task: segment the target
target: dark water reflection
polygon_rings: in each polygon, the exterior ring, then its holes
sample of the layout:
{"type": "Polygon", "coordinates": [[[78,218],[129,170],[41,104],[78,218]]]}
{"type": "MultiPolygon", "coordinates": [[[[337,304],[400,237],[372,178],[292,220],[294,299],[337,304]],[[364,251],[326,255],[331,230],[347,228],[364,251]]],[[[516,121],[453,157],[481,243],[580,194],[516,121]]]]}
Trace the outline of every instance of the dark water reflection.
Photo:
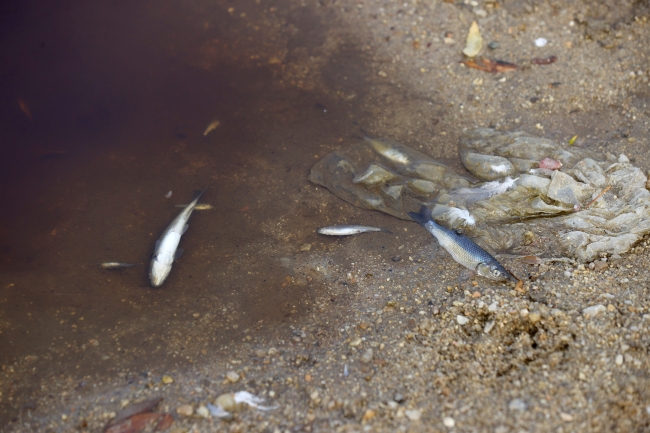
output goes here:
{"type": "MultiPolygon", "coordinates": [[[[310,310],[305,289],[283,284],[287,275],[277,258],[294,252],[313,232],[320,204],[305,197],[306,175],[315,158],[357,131],[353,102],[338,102],[329,96],[285,83],[283,73],[291,61],[323,43],[325,28],[318,14],[309,8],[287,13],[285,23],[297,31],[287,38],[287,56],[282,62],[269,61],[267,35],[251,30],[251,22],[262,21],[266,10],[253,2],[236,4],[250,19],[235,21],[226,3],[151,1],[136,2],[16,1],[1,5],[0,125],[0,365],[34,362],[34,376],[21,379],[10,393],[53,374],[76,378],[123,369],[138,371],[206,354],[211,349],[241,338],[253,325],[278,323],[310,310]],[[179,210],[173,205],[187,203],[194,189],[209,187],[203,199],[215,209],[194,214],[181,246],[187,250],[160,291],[148,288],[146,264],[156,239],[179,210]],[[113,272],[101,270],[98,263],[115,260],[145,265],[113,272]],[[216,118],[222,125],[204,138],[204,128],[216,118]],[[20,109],[18,100],[26,101],[34,121],[20,109]]],[[[346,47],[327,63],[325,69],[328,86],[354,86],[357,93],[364,93],[362,56],[346,47]]]]}

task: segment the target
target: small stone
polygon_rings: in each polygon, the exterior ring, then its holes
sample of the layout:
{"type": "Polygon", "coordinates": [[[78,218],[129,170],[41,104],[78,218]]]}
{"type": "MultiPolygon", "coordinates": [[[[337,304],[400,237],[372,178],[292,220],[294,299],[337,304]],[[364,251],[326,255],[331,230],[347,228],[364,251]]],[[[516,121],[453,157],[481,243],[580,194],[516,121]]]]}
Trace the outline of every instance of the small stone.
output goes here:
{"type": "Polygon", "coordinates": [[[534,42],[537,47],[544,47],[547,43],[548,41],[544,38],[539,38],[534,41],[534,42]]]}
{"type": "Polygon", "coordinates": [[[370,326],[369,323],[365,322],[360,322],[358,326],[360,330],[367,330],[369,327],[370,326]]]}
{"type": "Polygon", "coordinates": [[[472,294],[472,298],[479,298],[481,295],[481,293],[477,291],[476,291],[472,294]]]}
{"type": "Polygon", "coordinates": [[[378,71],[377,75],[383,78],[386,78],[387,77],[387,73],[383,71],[378,71]]]}
{"type": "Polygon", "coordinates": [[[221,395],[217,397],[214,403],[215,405],[220,407],[226,411],[230,412],[234,412],[238,409],[238,405],[234,399],[233,393],[227,393],[221,395]]]}
{"type": "Polygon", "coordinates": [[[262,349],[258,349],[254,351],[255,356],[259,358],[263,358],[265,357],[267,353],[266,350],[262,349]]]}
{"type": "Polygon", "coordinates": [[[607,311],[612,312],[614,312],[616,309],[614,305],[613,304],[609,304],[607,307],[607,311]]]}
{"type": "Polygon", "coordinates": [[[398,262],[402,260],[403,259],[399,256],[395,256],[394,258],[393,256],[391,260],[394,262],[398,262]]]}
{"type": "Polygon", "coordinates": [[[352,338],[348,345],[351,347],[356,347],[362,344],[362,340],[359,336],[352,338]]]}
{"type": "Polygon", "coordinates": [[[376,417],[376,413],[375,411],[371,409],[367,409],[364,414],[362,418],[362,422],[367,422],[371,420],[376,417]]]}
{"type": "Polygon", "coordinates": [[[495,322],[493,321],[491,321],[486,323],[483,331],[486,335],[487,334],[492,330],[495,325],[495,322]]]}
{"type": "Polygon", "coordinates": [[[569,278],[573,275],[572,272],[567,270],[567,271],[564,272],[564,276],[568,278],[569,278]]]}
{"type": "Polygon", "coordinates": [[[393,398],[394,401],[398,403],[402,403],[405,401],[405,397],[401,394],[400,393],[396,393],[393,398]]]}
{"type": "Polygon", "coordinates": [[[518,399],[513,399],[508,405],[509,410],[513,411],[517,410],[522,412],[526,411],[527,407],[527,405],[522,399],[516,398],[518,399]]]}
{"type": "Polygon", "coordinates": [[[451,417],[444,417],[443,419],[443,423],[446,427],[451,428],[455,427],[455,420],[451,417]]]}
{"type": "Polygon", "coordinates": [[[174,382],[174,380],[171,376],[165,375],[163,376],[162,377],[162,383],[165,384],[170,384],[174,382]]]}
{"type": "Polygon", "coordinates": [[[406,417],[411,421],[419,421],[423,412],[420,410],[406,410],[405,413],[406,417]]]}
{"type": "Polygon", "coordinates": [[[523,318],[527,317],[529,314],[529,313],[528,309],[525,308],[520,311],[520,316],[523,318]]]}
{"type": "Polygon", "coordinates": [[[307,243],[304,244],[300,246],[300,251],[310,251],[311,247],[311,244],[307,243]]]}
{"type": "Polygon", "coordinates": [[[599,305],[590,306],[582,310],[583,315],[584,315],[589,318],[594,317],[600,313],[605,311],[606,313],[607,309],[604,305],[600,304],[597,304],[599,305]]]}
{"type": "Polygon", "coordinates": [[[192,405],[187,404],[179,406],[176,410],[177,414],[184,417],[188,417],[192,416],[194,411],[192,405]]]}
{"type": "Polygon", "coordinates": [[[462,315],[457,315],[456,319],[457,321],[460,325],[464,325],[468,323],[470,319],[462,315]]]}
{"type": "Polygon", "coordinates": [[[230,371],[226,373],[226,379],[231,382],[233,383],[237,382],[240,378],[240,375],[234,371],[230,371]]]}
{"type": "Polygon", "coordinates": [[[366,349],[361,357],[361,362],[366,363],[368,363],[372,361],[373,357],[373,351],[371,348],[367,348],[369,349],[366,349]]]}
{"type": "Polygon", "coordinates": [[[306,374],[304,378],[306,382],[311,382],[313,378],[311,374],[306,374]]]}
{"type": "Polygon", "coordinates": [[[615,362],[617,366],[621,366],[623,363],[624,359],[622,354],[617,354],[615,358],[615,362]]]}
{"type": "Polygon", "coordinates": [[[563,421],[568,422],[574,421],[573,420],[573,416],[569,414],[562,412],[560,413],[560,417],[563,421]]]}
{"type": "Polygon", "coordinates": [[[532,324],[539,322],[541,319],[541,315],[538,313],[529,313],[528,315],[528,319],[532,324]]]}
{"type": "Polygon", "coordinates": [[[200,405],[196,411],[196,414],[200,417],[204,418],[208,418],[211,416],[207,407],[203,405],[201,405],[201,407],[200,405]]]}
{"type": "Polygon", "coordinates": [[[498,308],[498,303],[499,302],[495,301],[493,303],[489,305],[488,310],[490,312],[496,312],[498,308]]]}
{"type": "Polygon", "coordinates": [[[314,401],[318,400],[319,396],[319,394],[318,390],[314,390],[314,391],[310,393],[310,398],[313,402],[314,401]]]}
{"type": "Polygon", "coordinates": [[[488,48],[492,50],[499,48],[499,43],[495,41],[491,41],[493,42],[488,43],[488,48]]]}

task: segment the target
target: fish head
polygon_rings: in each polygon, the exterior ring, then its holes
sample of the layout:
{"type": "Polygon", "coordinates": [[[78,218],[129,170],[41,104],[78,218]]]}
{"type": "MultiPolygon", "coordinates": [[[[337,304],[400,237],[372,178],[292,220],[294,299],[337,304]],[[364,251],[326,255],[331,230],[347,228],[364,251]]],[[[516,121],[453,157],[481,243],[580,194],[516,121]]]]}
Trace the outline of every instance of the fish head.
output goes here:
{"type": "Polygon", "coordinates": [[[167,264],[160,261],[159,262],[155,256],[151,261],[150,272],[150,282],[152,287],[160,287],[163,283],[169,274],[171,270],[171,264],[167,264]]]}
{"type": "Polygon", "coordinates": [[[493,280],[502,282],[511,281],[516,282],[517,280],[502,266],[498,263],[480,263],[477,267],[477,273],[482,276],[493,280]]]}

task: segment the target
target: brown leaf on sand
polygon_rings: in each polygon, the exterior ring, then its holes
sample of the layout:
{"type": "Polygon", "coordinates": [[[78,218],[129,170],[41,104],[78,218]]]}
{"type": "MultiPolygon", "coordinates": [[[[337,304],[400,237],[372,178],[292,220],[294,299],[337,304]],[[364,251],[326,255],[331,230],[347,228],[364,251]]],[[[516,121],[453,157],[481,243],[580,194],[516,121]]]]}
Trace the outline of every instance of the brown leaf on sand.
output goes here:
{"type": "Polygon", "coordinates": [[[114,418],[109,421],[106,426],[104,430],[106,432],[110,432],[115,433],[110,428],[119,424],[135,415],[151,412],[162,400],[162,397],[156,397],[142,402],[131,405],[127,407],[123,410],[114,418]]]}
{"type": "Polygon", "coordinates": [[[533,58],[531,61],[532,64],[539,65],[548,65],[556,62],[558,57],[554,56],[550,56],[546,58],[533,58]]]}
{"type": "Polygon", "coordinates": [[[467,60],[460,62],[471,68],[477,69],[486,72],[494,73],[501,72],[509,72],[517,70],[517,65],[512,63],[504,62],[506,61],[488,59],[484,58],[479,58],[475,60],[467,60]]]}
{"type": "Polygon", "coordinates": [[[173,418],[170,414],[158,413],[142,413],[133,416],[114,425],[105,430],[105,433],[140,433],[146,430],[148,431],[161,432],[167,430],[173,422],[173,418]]]}

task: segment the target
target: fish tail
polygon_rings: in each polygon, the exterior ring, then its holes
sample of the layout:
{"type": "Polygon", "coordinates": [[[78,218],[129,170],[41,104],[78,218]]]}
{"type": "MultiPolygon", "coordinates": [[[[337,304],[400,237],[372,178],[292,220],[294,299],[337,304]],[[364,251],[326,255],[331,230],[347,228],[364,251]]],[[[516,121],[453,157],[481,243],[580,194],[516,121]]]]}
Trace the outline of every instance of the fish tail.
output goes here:
{"type": "Polygon", "coordinates": [[[422,225],[424,225],[432,220],[431,210],[427,206],[423,205],[420,209],[419,213],[413,212],[409,212],[408,215],[416,222],[422,225]]]}
{"type": "Polygon", "coordinates": [[[192,201],[194,202],[194,201],[198,202],[199,199],[207,189],[206,187],[205,189],[201,190],[195,190],[193,193],[192,201]]]}

